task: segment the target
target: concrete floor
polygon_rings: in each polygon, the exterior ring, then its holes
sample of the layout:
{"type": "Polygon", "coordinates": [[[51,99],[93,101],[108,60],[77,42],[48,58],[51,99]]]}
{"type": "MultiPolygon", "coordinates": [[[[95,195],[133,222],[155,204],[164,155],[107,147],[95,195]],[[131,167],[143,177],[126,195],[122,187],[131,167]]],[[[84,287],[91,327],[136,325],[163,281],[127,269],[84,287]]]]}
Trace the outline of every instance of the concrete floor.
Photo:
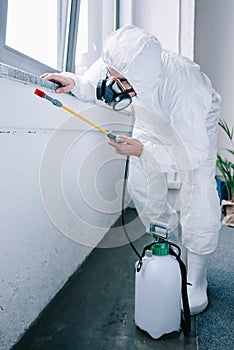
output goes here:
{"type": "MultiPolygon", "coordinates": [[[[114,230],[110,229],[106,237],[87,259],[43,312],[35,323],[15,346],[13,350],[119,350],[150,350],[154,349],[161,350],[193,350],[197,349],[196,341],[195,316],[192,317],[192,329],[190,335],[185,336],[182,332],[176,332],[163,336],[157,340],[152,339],[149,335],[136,327],[134,323],[134,266],[136,257],[129,244],[113,248],[102,248],[108,246],[121,244],[121,240],[124,236],[121,224],[117,222],[114,230]]],[[[145,230],[137,217],[134,209],[127,209],[127,219],[130,223],[128,229],[132,236],[139,237],[145,230]]],[[[151,237],[147,234],[137,239],[134,243],[140,252],[143,245],[151,241],[151,237]]]]}

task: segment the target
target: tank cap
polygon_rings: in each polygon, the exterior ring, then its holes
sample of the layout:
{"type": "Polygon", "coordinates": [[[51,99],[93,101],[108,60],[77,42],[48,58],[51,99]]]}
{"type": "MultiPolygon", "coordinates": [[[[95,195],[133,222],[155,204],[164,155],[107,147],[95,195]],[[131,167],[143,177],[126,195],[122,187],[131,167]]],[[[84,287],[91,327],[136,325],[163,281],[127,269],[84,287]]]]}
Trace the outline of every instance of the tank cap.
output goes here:
{"type": "Polygon", "coordinates": [[[160,256],[165,256],[169,254],[169,248],[168,243],[157,243],[155,244],[151,247],[151,248],[153,255],[160,256]]]}

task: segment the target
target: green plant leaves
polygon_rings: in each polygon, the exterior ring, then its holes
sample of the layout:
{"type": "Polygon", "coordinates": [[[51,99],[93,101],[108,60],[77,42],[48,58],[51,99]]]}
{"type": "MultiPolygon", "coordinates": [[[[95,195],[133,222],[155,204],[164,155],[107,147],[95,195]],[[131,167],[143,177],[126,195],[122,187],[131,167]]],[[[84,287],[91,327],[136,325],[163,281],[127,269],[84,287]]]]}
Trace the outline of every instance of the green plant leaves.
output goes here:
{"type": "Polygon", "coordinates": [[[232,126],[232,129],[229,129],[229,127],[225,121],[221,119],[220,118],[218,125],[219,123],[219,125],[225,132],[229,138],[231,140],[232,140],[234,132],[234,128],[232,126]]]}
{"type": "MultiPolygon", "coordinates": [[[[221,156],[220,154],[217,154],[217,157],[216,164],[218,168],[223,176],[227,190],[228,194],[228,199],[230,200],[234,200],[234,163],[221,156]]],[[[223,129],[233,145],[233,140],[232,142],[234,132],[234,128],[232,126],[231,130],[224,120],[220,119],[218,125],[223,129]]],[[[234,155],[234,149],[226,149],[230,154],[234,155]]]]}

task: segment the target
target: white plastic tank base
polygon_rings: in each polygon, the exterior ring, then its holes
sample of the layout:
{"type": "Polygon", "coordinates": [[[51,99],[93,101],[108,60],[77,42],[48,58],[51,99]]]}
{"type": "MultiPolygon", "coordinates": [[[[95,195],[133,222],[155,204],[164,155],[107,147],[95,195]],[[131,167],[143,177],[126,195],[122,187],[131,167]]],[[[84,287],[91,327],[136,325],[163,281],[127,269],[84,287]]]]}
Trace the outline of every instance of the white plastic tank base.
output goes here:
{"type": "Polygon", "coordinates": [[[164,334],[165,334],[180,330],[181,314],[181,275],[179,265],[176,259],[172,255],[160,256],[154,256],[150,257],[144,257],[142,266],[139,272],[136,271],[135,286],[135,324],[141,329],[149,333],[151,337],[158,339],[164,334]]]}

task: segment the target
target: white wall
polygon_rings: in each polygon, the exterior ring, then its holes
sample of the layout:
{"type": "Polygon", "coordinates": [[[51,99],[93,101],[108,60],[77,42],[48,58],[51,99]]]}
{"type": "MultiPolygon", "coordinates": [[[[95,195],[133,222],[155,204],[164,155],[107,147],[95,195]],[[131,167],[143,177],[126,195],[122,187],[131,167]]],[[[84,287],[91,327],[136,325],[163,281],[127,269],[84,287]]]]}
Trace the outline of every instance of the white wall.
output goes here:
{"type": "Polygon", "coordinates": [[[194,24],[194,0],[121,0],[120,13],[120,26],[130,23],[137,25],[143,28],[147,31],[155,35],[159,39],[162,44],[163,48],[183,54],[185,56],[193,59],[193,46],[194,24]]]}
{"type": "MultiPolygon", "coordinates": [[[[222,118],[224,118],[230,126],[234,126],[234,100],[233,96],[234,86],[234,47],[233,43],[234,31],[234,4],[233,0],[205,0],[196,0],[196,12],[195,35],[195,61],[198,62],[210,78],[214,87],[220,94],[222,98],[222,118]]],[[[219,139],[219,150],[230,146],[224,133],[220,128],[219,139]]]]}
{"type": "Polygon", "coordinates": [[[141,0],[135,0],[134,3],[135,7],[134,14],[135,12],[134,20],[136,24],[144,28],[148,31],[155,35],[161,41],[162,45],[165,49],[169,49],[173,51],[178,51],[178,46],[179,14],[179,0],[162,0],[160,1],[144,0],[144,6],[141,0]]]}
{"type": "MultiPolygon", "coordinates": [[[[1,242],[0,261],[0,350],[8,350],[39,314],[77,268],[117,218],[120,212],[119,181],[123,178],[124,161],[107,145],[104,134],[97,131],[88,131],[89,127],[78,119],[32,94],[35,87],[0,77],[1,112],[0,119],[0,157],[1,161],[0,184],[0,238],[1,242]]],[[[82,103],[67,95],[58,96],[64,104],[88,117],[97,123],[104,124],[109,119],[114,123],[103,126],[110,130],[130,130],[129,126],[118,125],[116,117],[121,114],[113,113],[108,109],[82,103]]]]}

